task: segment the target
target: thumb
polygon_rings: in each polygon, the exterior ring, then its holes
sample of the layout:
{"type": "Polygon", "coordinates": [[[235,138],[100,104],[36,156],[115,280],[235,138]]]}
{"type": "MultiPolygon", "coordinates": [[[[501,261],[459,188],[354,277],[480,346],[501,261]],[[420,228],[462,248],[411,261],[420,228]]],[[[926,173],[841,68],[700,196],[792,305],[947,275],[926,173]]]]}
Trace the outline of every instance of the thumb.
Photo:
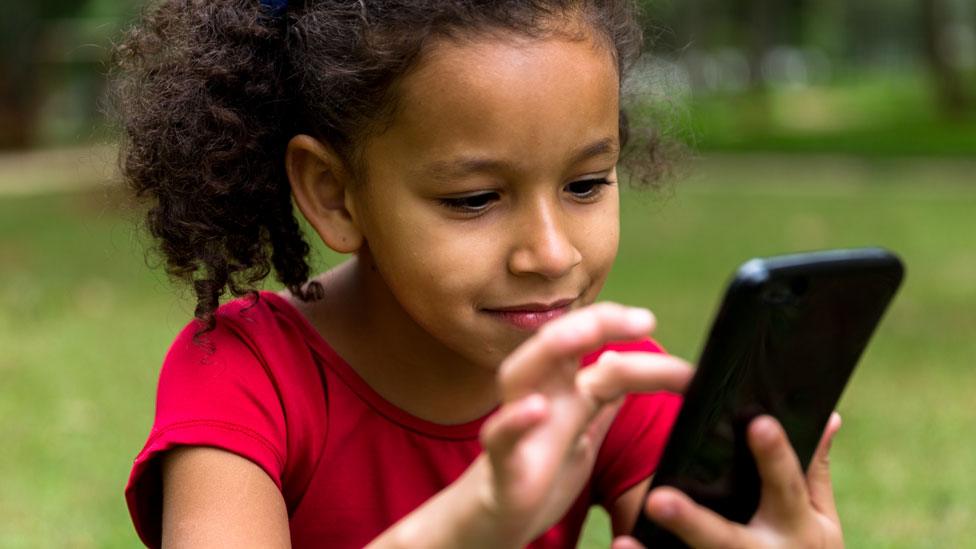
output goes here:
{"type": "Polygon", "coordinates": [[[833,439],[841,425],[841,416],[835,411],[829,419],[817,448],[808,468],[807,475],[807,484],[811,502],[818,511],[835,522],[839,522],[833,490],[830,472],[829,453],[833,439]]]}
{"type": "Polygon", "coordinates": [[[545,418],[549,412],[547,400],[540,394],[532,394],[515,402],[506,404],[488,418],[482,428],[480,435],[482,445],[494,461],[500,456],[507,456],[511,451],[514,445],[530,430],[545,418]]]}

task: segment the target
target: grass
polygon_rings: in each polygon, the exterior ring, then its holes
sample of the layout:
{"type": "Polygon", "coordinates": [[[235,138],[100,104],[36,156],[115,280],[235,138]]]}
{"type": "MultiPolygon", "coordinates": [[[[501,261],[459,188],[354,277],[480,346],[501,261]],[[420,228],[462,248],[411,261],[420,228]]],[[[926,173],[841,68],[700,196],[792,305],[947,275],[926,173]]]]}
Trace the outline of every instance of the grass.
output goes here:
{"type": "MultiPolygon", "coordinates": [[[[976,544],[976,481],[971,473],[976,441],[970,434],[975,420],[976,369],[970,367],[976,352],[976,188],[971,182],[976,162],[805,157],[725,156],[703,160],[689,180],[655,193],[629,193],[624,200],[622,254],[603,297],[653,307],[660,319],[659,339],[673,352],[693,359],[723,285],[734,268],[747,257],[829,247],[882,245],[901,253],[908,266],[908,280],[841,402],[845,422],[833,452],[837,492],[849,547],[964,547],[976,544]]],[[[193,310],[184,293],[176,296],[160,274],[147,268],[132,214],[111,188],[39,195],[0,196],[0,418],[0,546],[129,547],[137,543],[124,507],[122,491],[133,456],[144,441],[152,418],[155,377],[168,343],[193,310]]],[[[582,547],[607,547],[606,516],[593,513],[582,547]]]]}

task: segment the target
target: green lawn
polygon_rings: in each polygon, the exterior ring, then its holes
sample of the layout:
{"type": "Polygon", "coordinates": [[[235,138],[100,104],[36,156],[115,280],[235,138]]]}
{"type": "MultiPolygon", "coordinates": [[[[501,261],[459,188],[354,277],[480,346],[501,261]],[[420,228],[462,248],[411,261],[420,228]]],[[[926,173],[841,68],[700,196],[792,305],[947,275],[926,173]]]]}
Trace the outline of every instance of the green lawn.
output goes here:
{"type": "MultiPolygon", "coordinates": [[[[658,192],[629,193],[625,199],[622,253],[604,297],[654,308],[660,319],[659,339],[673,352],[693,359],[726,278],[743,259],[758,255],[841,246],[883,245],[900,253],[908,265],[908,280],[841,402],[845,424],[834,447],[834,470],[849,547],[965,547],[976,543],[976,483],[970,469],[976,461],[976,403],[976,224],[976,162],[873,160],[838,158],[727,156],[700,161],[689,179],[658,192]]],[[[154,383],[164,351],[192,309],[184,291],[178,297],[160,274],[147,268],[140,237],[118,192],[98,191],[0,198],[0,438],[0,546],[130,547],[136,543],[121,496],[132,459],[147,435],[153,410],[154,383]]],[[[599,527],[587,530],[585,546],[606,547],[608,538],[599,527]]],[[[595,513],[592,523],[599,526],[606,518],[595,513]]]]}

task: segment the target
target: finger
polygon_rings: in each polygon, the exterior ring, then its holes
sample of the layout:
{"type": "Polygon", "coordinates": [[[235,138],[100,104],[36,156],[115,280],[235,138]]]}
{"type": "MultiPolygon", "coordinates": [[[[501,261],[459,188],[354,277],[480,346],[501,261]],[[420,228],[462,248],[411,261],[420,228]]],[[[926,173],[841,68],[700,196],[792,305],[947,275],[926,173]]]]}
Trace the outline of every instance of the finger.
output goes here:
{"type": "Polygon", "coordinates": [[[533,394],[518,401],[504,405],[489,418],[483,426],[480,434],[483,447],[495,461],[500,456],[507,456],[511,451],[513,447],[524,435],[528,431],[546,417],[548,413],[548,404],[543,396],[538,394],[533,394]]]}
{"type": "Polygon", "coordinates": [[[786,522],[800,521],[809,509],[809,497],[806,487],[806,481],[799,461],[784,431],[778,422],[770,416],[759,416],[750,423],[748,430],[748,441],[756,460],[757,467],[761,481],[761,499],[759,512],[786,522]]]}
{"type": "Polygon", "coordinates": [[[655,323],[653,315],[645,309],[630,308],[611,303],[602,303],[570,313],[547,324],[533,337],[517,348],[501,366],[499,372],[499,383],[503,400],[515,400],[534,390],[537,385],[551,375],[552,370],[568,363],[578,364],[579,357],[611,341],[633,339],[648,335],[655,323]]]}
{"type": "Polygon", "coordinates": [[[707,549],[717,547],[748,547],[749,535],[744,526],[730,521],[707,508],[700,506],[683,493],[671,487],[660,487],[651,492],[646,507],[647,513],[654,521],[671,531],[691,547],[707,549]]]}
{"type": "Polygon", "coordinates": [[[833,412],[829,420],[807,471],[807,484],[813,506],[820,512],[835,522],[839,522],[839,518],[834,497],[830,472],[829,453],[833,439],[841,425],[841,417],[837,412],[833,412]]]}
{"type": "Polygon", "coordinates": [[[663,390],[682,392],[693,374],[693,370],[687,362],[669,355],[650,353],[620,353],[609,351],[603,353],[595,364],[579,371],[577,375],[577,387],[583,395],[589,396],[599,405],[612,402],[630,392],[647,392],[663,390]]]}
{"type": "Polygon", "coordinates": [[[629,536],[620,536],[613,540],[611,547],[611,549],[646,549],[643,545],[634,538],[629,536]]]}

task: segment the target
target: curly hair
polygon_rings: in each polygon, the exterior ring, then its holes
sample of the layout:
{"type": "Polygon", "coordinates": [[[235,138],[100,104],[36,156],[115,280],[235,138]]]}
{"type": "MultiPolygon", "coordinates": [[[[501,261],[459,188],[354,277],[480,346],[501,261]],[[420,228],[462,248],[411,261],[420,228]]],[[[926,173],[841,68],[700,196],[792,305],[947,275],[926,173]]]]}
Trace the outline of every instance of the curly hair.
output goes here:
{"type": "MultiPolygon", "coordinates": [[[[171,277],[191,283],[197,300],[195,312],[203,334],[215,327],[214,313],[226,291],[236,296],[256,293],[255,286],[274,270],[277,279],[303,301],[321,297],[322,288],[310,279],[309,248],[294,212],[283,158],[292,136],[306,132],[328,142],[354,167],[357,147],[370,132],[382,128],[395,111],[395,84],[416,62],[433,39],[501,31],[537,38],[555,32],[553,21],[570,16],[582,21],[611,47],[621,79],[640,53],[642,36],[633,0],[295,0],[283,14],[269,14],[258,0],[159,0],[147,8],[140,22],[128,31],[114,50],[112,108],[122,130],[121,171],[128,186],[149,205],[145,220],[171,277]]],[[[661,169],[659,149],[651,139],[637,163],[642,179],[651,180],[661,169]]],[[[625,144],[628,133],[626,117],[621,116],[621,141],[625,144]]]]}

